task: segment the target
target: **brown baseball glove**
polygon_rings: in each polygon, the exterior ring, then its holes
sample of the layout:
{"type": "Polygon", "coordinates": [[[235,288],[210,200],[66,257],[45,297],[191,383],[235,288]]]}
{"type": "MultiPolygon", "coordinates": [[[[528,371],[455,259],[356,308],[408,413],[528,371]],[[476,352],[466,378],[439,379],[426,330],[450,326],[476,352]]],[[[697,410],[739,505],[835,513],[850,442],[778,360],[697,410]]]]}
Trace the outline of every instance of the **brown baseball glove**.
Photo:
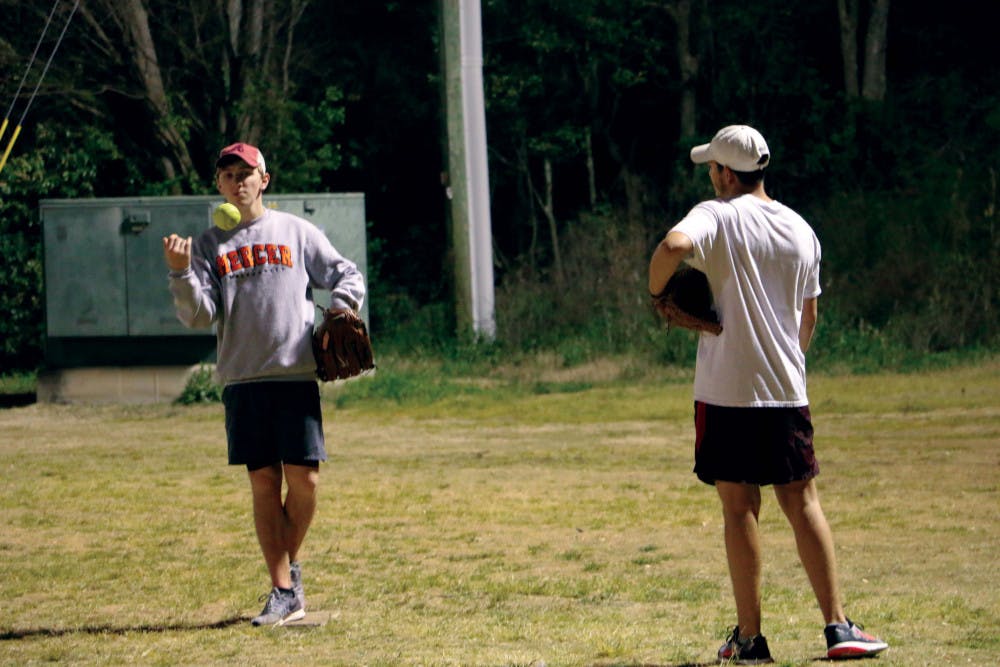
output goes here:
{"type": "Polygon", "coordinates": [[[682,265],[671,277],[662,291],[656,295],[651,295],[652,303],[655,309],[666,322],[668,328],[674,326],[719,335],[723,329],[718,316],[713,306],[713,298],[707,278],[704,273],[686,265],[682,265]]]}
{"type": "Polygon", "coordinates": [[[354,377],[375,368],[373,350],[365,323],[352,309],[326,309],[323,313],[323,320],[313,333],[313,351],[317,366],[316,373],[320,380],[329,381],[354,377]]]}

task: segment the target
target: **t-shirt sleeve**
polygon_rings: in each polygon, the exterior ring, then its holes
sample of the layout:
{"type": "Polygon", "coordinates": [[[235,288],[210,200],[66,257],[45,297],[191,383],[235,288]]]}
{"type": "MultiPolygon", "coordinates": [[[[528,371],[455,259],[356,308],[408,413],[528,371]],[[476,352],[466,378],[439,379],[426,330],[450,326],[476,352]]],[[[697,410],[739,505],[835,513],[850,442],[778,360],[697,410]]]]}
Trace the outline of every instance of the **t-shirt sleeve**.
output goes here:
{"type": "Polygon", "coordinates": [[[695,207],[669,231],[683,232],[692,242],[694,247],[692,257],[687,261],[691,266],[704,270],[705,259],[710,252],[716,238],[718,230],[718,218],[710,202],[703,202],[695,207]]]}
{"type": "Polygon", "coordinates": [[[822,292],[820,281],[821,247],[817,238],[813,234],[814,256],[813,263],[806,278],[805,292],[806,298],[817,298],[822,292]]]}

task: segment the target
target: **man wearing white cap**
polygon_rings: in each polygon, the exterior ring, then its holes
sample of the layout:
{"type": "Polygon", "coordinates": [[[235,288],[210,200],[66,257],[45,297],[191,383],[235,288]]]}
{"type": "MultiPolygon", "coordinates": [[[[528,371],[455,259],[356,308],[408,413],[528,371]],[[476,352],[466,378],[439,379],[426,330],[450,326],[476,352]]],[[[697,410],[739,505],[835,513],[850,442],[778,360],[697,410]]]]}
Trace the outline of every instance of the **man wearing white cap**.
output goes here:
{"type": "Polygon", "coordinates": [[[772,156],[763,136],[749,125],[734,125],[722,128],[709,143],[691,149],[692,162],[706,165],[717,198],[698,204],[667,233],[652,255],[649,270],[649,293],[658,295],[683,260],[706,274],[723,327],[720,335],[700,334],[694,385],[696,437],[694,471],[703,482],[716,486],[723,507],[726,552],[737,610],[737,625],[717,656],[741,664],[772,663],[766,640],[761,634],[761,559],[758,526],[762,485],[773,485],[777,499],[794,532],[799,554],[825,619],[829,659],[874,655],[889,645],[863,632],[845,616],[837,585],[832,534],[820,504],[814,479],[820,470],[813,451],[813,433],[806,389],[805,357],[816,325],[821,250],[813,230],[797,213],[766,195],[763,176],[772,156]]]}

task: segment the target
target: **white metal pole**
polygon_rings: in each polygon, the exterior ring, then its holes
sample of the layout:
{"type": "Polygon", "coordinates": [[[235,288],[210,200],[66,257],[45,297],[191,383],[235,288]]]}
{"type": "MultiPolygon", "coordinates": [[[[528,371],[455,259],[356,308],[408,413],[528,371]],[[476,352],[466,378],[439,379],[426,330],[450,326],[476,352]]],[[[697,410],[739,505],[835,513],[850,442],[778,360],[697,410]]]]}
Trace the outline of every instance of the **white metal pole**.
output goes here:
{"type": "Polygon", "coordinates": [[[469,249],[471,280],[473,329],[479,336],[491,340],[495,338],[496,328],[491,219],[486,130],[482,67],[482,25],[480,0],[460,0],[462,104],[464,122],[466,183],[462,184],[468,193],[469,249]]]}

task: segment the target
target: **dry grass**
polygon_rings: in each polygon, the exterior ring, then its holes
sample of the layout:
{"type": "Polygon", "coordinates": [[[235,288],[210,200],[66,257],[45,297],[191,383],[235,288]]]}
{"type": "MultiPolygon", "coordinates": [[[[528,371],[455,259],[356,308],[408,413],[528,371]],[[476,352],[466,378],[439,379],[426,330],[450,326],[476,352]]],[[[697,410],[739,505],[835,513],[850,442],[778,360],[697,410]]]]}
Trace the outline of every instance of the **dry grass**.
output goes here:
{"type": "MultiPolygon", "coordinates": [[[[0,411],[0,524],[0,661],[5,664],[496,665],[708,665],[733,618],[715,494],[691,475],[690,386],[675,380],[630,386],[600,380],[615,371],[602,365],[582,373],[593,388],[567,393],[452,396],[420,407],[365,403],[326,412],[331,461],[324,469],[321,507],[304,555],[309,606],[328,622],[317,627],[260,631],[247,623],[267,585],[252,533],[244,472],[225,466],[221,408],[33,406],[0,411]]],[[[848,612],[893,644],[876,665],[996,664],[1000,618],[1000,466],[1000,360],[971,367],[919,375],[812,378],[823,503],[835,530],[848,612]]],[[[824,655],[820,619],[776,504],[767,496],[763,514],[765,557],[765,630],[779,665],[806,665],[824,655]]]]}

